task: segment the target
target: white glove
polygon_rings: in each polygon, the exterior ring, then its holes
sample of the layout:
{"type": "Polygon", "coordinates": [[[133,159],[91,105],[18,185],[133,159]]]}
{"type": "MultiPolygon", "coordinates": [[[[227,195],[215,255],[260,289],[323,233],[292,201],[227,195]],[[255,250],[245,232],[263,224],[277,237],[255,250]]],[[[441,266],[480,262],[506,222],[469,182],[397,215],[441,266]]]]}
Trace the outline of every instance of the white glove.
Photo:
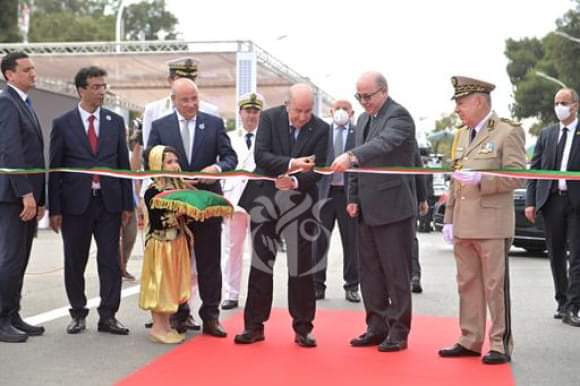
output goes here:
{"type": "Polygon", "coordinates": [[[453,224],[444,224],[442,231],[444,241],[448,243],[448,244],[452,244],[454,243],[453,236],[453,224]]]}
{"type": "Polygon", "coordinates": [[[477,185],[480,183],[481,179],[482,176],[480,172],[460,171],[455,171],[452,176],[454,179],[466,185],[477,185]]]}

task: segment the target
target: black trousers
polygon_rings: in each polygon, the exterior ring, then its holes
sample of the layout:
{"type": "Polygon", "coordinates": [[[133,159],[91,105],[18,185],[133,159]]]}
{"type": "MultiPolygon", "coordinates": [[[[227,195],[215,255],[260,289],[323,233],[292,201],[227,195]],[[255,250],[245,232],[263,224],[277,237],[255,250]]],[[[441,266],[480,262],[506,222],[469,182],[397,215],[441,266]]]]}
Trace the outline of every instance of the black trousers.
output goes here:
{"type": "MultiPolygon", "coordinates": [[[[222,277],[220,261],[221,257],[221,218],[213,218],[200,222],[193,222],[189,225],[194,237],[194,253],[197,267],[199,295],[202,302],[199,312],[200,317],[204,322],[219,320],[219,304],[221,299],[222,281],[222,277]]],[[[173,319],[180,321],[184,321],[190,315],[191,311],[188,303],[184,303],[179,306],[178,311],[174,314],[173,319]]]]}
{"type": "Polygon", "coordinates": [[[11,322],[12,318],[20,311],[20,302],[24,275],[29,260],[32,242],[36,229],[37,223],[35,219],[24,223],[19,217],[23,207],[21,203],[0,203],[0,324],[11,322]]]}
{"type": "Polygon", "coordinates": [[[328,199],[323,206],[320,215],[323,227],[326,231],[319,237],[314,255],[316,265],[318,270],[315,274],[315,288],[325,289],[326,275],[331,237],[336,221],[338,224],[341,240],[343,256],[343,277],[345,290],[358,290],[359,279],[358,266],[358,257],[356,245],[357,241],[357,222],[347,214],[346,209],[347,202],[345,188],[330,186],[328,199]]]}
{"type": "Polygon", "coordinates": [[[292,208],[299,209],[298,205],[290,205],[290,209],[282,210],[279,215],[269,216],[273,212],[269,212],[263,207],[256,207],[251,212],[251,225],[253,252],[248,284],[248,293],[244,313],[245,328],[249,330],[264,330],[264,321],[268,320],[271,312],[273,296],[273,269],[279,244],[282,236],[286,242],[288,261],[288,307],[293,320],[292,326],[295,332],[302,334],[307,334],[312,330],[315,313],[315,309],[313,249],[320,224],[316,222],[311,212],[311,208],[307,208],[306,213],[291,215],[292,208]]]}
{"type": "Polygon", "coordinates": [[[369,226],[361,219],[359,225],[359,254],[361,290],[366,312],[367,331],[386,336],[393,340],[406,340],[410,330],[412,305],[410,288],[409,270],[414,229],[415,216],[395,223],[377,226],[369,226]]]}
{"type": "Polygon", "coordinates": [[[84,275],[89,256],[91,240],[94,235],[97,248],[97,264],[99,279],[101,302],[97,310],[101,319],[106,319],[114,316],[119,308],[122,282],[119,260],[119,245],[121,221],[121,213],[111,213],[106,211],[100,193],[91,197],[88,208],[84,214],[78,215],[63,214],[62,233],[64,245],[65,267],[65,282],[66,292],[71,306],[70,313],[73,318],[83,318],[88,315],[87,300],[85,293],[85,280],[84,275]]]}
{"type": "Polygon", "coordinates": [[[573,208],[567,195],[552,194],[541,211],[544,218],[547,247],[555,289],[555,297],[559,309],[566,310],[571,309],[577,312],[580,307],[580,260],[578,255],[580,251],[580,209],[573,208]],[[566,248],[567,244],[570,252],[568,269],[566,248]]]}

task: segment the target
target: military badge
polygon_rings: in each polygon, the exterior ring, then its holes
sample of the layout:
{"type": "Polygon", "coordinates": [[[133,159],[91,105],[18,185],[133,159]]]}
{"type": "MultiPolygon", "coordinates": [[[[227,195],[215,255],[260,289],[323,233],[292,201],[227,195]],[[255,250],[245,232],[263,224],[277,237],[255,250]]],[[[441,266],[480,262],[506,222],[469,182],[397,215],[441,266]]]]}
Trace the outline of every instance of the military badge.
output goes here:
{"type": "Polygon", "coordinates": [[[480,154],[489,154],[494,152],[495,148],[495,144],[492,142],[487,142],[481,146],[478,152],[480,154]]]}

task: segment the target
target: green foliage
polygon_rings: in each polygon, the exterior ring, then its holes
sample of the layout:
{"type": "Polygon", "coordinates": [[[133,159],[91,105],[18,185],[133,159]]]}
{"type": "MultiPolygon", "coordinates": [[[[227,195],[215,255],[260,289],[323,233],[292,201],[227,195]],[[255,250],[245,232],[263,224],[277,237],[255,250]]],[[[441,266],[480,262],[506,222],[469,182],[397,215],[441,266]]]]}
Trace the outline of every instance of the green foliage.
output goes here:
{"type": "Polygon", "coordinates": [[[19,42],[21,39],[20,33],[18,29],[17,19],[18,9],[18,0],[0,0],[0,9],[2,10],[0,13],[0,42],[3,43],[19,42]]]}
{"type": "MultiPolygon", "coordinates": [[[[520,40],[507,39],[506,43],[505,54],[508,59],[507,71],[514,88],[514,98],[515,102],[511,107],[512,114],[518,119],[529,118],[535,118],[539,121],[531,127],[530,132],[536,136],[541,128],[556,120],[553,110],[553,99],[556,92],[561,86],[553,81],[541,76],[541,73],[559,80],[569,87],[580,90],[580,43],[572,41],[556,34],[550,33],[541,39],[531,38],[524,38],[520,40]]],[[[575,0],[575,9],[570,10],[561,18],[556,21],[556,30],[574,37],[580,37],[580,0],[575,0]]]]}
{"type": "Polygon", "coordinates": [[[161,38],[159,32],[164,31],[165,35],[163,40],[172,40],[176,38],[174,29],[178,21],[174,15],[165,9],[166,4],[165,0],[153,0],[153,2],[142,2],[130,5],[125,11],[125,24],[127,27],[125,37],[128,40],[138,40],[143,37],[146,40],[157,40],[161,38]]]}
{"type": "MultiPolygon", "coordinates": [[[[35,0],[30,26],[29,38],[30,42],[60,42],[83,41],[113,41],[115,37],[115,28],[116,14],[121,0],[35,0]]],[[[159,31],[165,31],[165,39],[174,39],[177,22],[177,18],[165,9],[166,5],[165,0],[154,0],[152,1],[144,1],[130,5],[124,11],[125,40],[135,40],[142,36],[148,39],[155,40],[159,38],[159,31]]]]}
{"type": "Polygon", "coordinates": [[[460,119],[456,113],[452,113],[450,114],[442,114],[440,119],[435,121],[435,127],[434,132],[438,132],[444,130],[450,129],[451,130],[461,125],[460,119]]]}

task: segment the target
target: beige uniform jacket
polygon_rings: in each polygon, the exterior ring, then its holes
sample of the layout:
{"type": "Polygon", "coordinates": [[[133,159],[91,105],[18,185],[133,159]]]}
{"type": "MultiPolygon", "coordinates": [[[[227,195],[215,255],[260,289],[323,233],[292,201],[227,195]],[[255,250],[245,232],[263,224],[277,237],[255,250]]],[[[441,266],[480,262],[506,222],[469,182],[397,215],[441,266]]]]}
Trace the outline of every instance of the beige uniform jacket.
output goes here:
{"type": "MultiPolygon", "coordinates": [[[[483,175],[479,185],[469,186],[452,179],[445,216],[445,223],[454,225],[453,229],[454,237],[469,239],[497,239],[513,237],[515,221],[514,215],[513,190],[524,185],[521,179],[483,175]]],[[[525,168],[525,135],[522,128],[508,120],[501,119],[494,112],[471,144],[469,142],[469,128],[460,128],[456,135],[452,157],[455,166],[464,170],[492,170],[514,168],[521,169],[525,168]]]]}

